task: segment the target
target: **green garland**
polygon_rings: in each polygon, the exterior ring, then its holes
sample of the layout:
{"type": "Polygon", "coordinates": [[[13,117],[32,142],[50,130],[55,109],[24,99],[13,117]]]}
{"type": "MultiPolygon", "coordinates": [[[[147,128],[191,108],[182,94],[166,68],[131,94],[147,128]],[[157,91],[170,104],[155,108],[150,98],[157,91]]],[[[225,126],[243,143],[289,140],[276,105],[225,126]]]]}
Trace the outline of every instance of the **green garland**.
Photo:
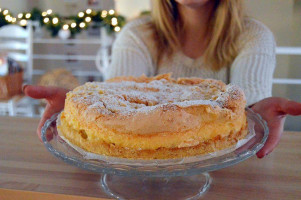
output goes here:
{"type": "Polygon", "coordinates": [[[115,32],[119,32],[124,25],[126,21],[125,17],[116,14],[114,10],[108,10],[110,11],[102,10],[97,11],[90,9],[79,12],[77,16],[62,17],[58,14],[52,13],[52,10],[42,11],[34,7],[30,13],[19,13],[17,17],[13,17],[9,10],[3,9],[3,11],[0,7],[0,27],[10,24],[19,24],[25,28],[27,24],[27,20],[38,21],[41,26],[45,26],[48,31],[50,31],[53,37],[57,36],[59,31],[62,29],[66,30],[70,30],[71,36],[74,36],[79,33],[83,30],[90,27],[95,28],[105,27],[109,35],[115,32]]]}
{"type": "Polygon", "coordinates": [[[6,16],[11,14],[7,9],[7,13],[5,16],[4,12],[6,12],[6,10],[3,10],[3,12],[1,10],[0,15],[0,27],[3,26],[10,24],[11,23],[7,21],[9,20],[6,19],[6,16]]]}

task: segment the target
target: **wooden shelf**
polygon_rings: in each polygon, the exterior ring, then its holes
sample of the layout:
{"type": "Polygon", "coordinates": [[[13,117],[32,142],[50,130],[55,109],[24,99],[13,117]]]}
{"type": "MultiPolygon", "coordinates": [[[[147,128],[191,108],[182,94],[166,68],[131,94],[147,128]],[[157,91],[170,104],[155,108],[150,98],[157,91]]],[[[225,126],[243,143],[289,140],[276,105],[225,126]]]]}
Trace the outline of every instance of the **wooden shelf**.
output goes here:
{"type": "Polygon", "coordinates": [[[48,60],[81,60],[90,61],[94,61],[96,60],[96,56],[92,55],[65,55],[49,54],[34,54],[33,57],[33,59],[48,60]]]}
{"type": "MultiPolygon", "coordinates": [[[[95,71],[81,70],[75,70],[73,71],[72,72],[72,73],[74,76],[85,77],[91,76],[96,77],[102,77],[102,75],[99,71],[93,70],[95,71]]],[[[36,75],[41,75],[45,74],[46,70],[36,69],[34,71],[33,69],[33,74],[36,75]]]]}
{"type": "Polygon", "coordinates": [[[40,38],[42,39],[35,39],[32,41],[36,44],[88,44],[99,45],[101,44],[101,40],[99,39],[70,39],[64,40],[55,38],[53,39],[46,39],[40,38]]]}

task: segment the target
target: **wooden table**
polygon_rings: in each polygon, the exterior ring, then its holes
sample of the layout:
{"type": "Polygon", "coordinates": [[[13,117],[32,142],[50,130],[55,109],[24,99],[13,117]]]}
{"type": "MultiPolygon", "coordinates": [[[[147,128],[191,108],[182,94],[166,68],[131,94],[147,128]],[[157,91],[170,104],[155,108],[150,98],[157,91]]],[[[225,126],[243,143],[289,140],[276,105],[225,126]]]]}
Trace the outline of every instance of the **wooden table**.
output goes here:
{"type": "MultiPolygon", "coordinates": [[[[35,132],[38,123],[38,119],[22,118],[0,117],[0,199],[17,199],[18,195],[24,199],[37,199],[41,200],[56,199],[91,199],[89,197],[97,197],[92,199],[106,199],[108,198],[100,188],[99,182],[100,178],[99,174],[91,173],[69,165],[56,158],[49,153],[38,139],[35,132]]],[[[205,199],[301,199],[301,132],[285,132],[281,142],[277,149],[267,157],[263,159],[258,159],[254,157],[237,165],[211,173],[213,180],[212,186],[206,194],[205,199]]]]}

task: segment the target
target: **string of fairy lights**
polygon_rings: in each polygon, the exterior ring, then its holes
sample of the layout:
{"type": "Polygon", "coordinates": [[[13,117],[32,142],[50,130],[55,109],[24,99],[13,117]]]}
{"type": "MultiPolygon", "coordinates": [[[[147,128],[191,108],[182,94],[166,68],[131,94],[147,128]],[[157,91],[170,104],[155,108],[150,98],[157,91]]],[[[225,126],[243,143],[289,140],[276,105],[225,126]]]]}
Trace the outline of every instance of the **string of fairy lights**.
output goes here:
{"type": "Polygon", "coordinates": [[[41,11],[35,7],[31,12],[20,13],[15,16],[7,9],[0,8],[0,27],[9,24],[18,24],[23,27],[27,26],[29,20],[35,21],[39,21],[41,26],[45,26],[51,32],[52,36],[56,36],[60,30],[69,30],[71,33],[71,35],[74,35],[89,27],[92,26],[105,27],[108,33],[119,32],[125,23],[125,17],[119,15],[113,10],[99,10],[97,11],[89,8],[84,11],[80,11],[76,16],[61,17],[60,15],[54,13],[52,9],[49,9],[45,11],[41,11]]]}

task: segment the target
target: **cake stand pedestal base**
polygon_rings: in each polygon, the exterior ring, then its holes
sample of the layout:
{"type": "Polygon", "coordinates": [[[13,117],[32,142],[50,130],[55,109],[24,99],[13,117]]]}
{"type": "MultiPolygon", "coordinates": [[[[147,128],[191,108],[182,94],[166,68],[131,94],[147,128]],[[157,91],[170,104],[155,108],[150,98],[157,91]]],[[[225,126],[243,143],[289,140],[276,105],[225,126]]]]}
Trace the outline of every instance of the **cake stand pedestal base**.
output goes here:
{"type": "Polygon", "coordinates": [[[151,177],[129,176],[120,176],[108,174],[103,174],[101,178],[101,185],[103,189],[109,196],[119,200],[128,199],[134,199],[136,200],[141,199],[145,200],[162,199],[169,199],[178,200],[182,199],[189,200],[199,199],[208,189],[212,181],[211,176],[207,173],[191,176],[167,177],[151,177]]]}

